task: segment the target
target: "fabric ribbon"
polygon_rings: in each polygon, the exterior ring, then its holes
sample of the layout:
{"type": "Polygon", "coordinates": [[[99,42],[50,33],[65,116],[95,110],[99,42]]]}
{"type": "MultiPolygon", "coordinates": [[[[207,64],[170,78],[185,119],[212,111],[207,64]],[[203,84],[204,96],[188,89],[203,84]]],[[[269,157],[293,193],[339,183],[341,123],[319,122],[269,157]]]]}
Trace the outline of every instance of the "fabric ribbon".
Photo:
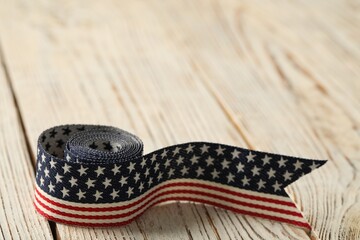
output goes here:
{"type": "Polygon", "coordinates": [[[142,141],[135,135],[114,127],[90,125],[64,125],[54,127],[44,131],[40,136],[38,142],[36,184],[34,206],[40,214],[52,221],[73,225],[97,227],[118,226],[128,224],[153,205],[171,201],[190,201],[210,205],[243,214],[275,220],[304,228],[312,229],[283,188],[302,176],[323,165],[326,161],[306,159],[250,150],[234,146],[208,142],[191,142],[166,147],[144,155],[142,141]]]}

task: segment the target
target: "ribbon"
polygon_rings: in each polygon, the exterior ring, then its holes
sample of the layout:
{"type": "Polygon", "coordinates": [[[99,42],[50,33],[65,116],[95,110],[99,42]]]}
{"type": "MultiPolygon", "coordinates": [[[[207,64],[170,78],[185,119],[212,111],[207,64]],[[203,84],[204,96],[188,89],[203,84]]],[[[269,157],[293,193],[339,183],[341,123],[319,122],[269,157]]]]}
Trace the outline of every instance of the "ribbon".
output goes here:
{"type": "Polygon", "coordinates": [[[327,161],[312,160],[257,151],[212,142],[191,142],[166,147],[147,154],[143,156],[143,143],[136,135],[114,127],[90,125],[61,125],[46,130],[39,136],[36,169],[36,184],[34,204],[37,211],[48,219],[56,222],[73,225],[96,227],[118,226],[128,224],[153,205],[171,201],[190,201],[210,205],[239,213],[283,222],[311,230],[310,226],[283,188],[295,181],[300,177],[323,165],[327,161]]]}

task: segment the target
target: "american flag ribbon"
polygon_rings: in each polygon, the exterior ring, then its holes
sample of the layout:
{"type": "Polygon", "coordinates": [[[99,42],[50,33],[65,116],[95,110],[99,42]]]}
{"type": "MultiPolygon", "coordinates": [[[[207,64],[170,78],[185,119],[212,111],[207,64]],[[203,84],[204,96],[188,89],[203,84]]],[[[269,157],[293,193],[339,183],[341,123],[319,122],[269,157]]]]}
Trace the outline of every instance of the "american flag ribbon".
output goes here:
{"type": "Polygon", "coordinates": [[[36,210],[48,219],[56,222],[73,225],[95,227],[118,226],[128,224],[153,205],[171,201],[190,201],[210,205],[239,213],[287,223],[310,230],[310,226],[296,206],[285,192],[284,187],[295,181],[300,177],[323,165],[327,161],[313,160],[256,151],[212,142],[191,142],[166,147],[144,155],[142,142],[137,136],[115,127],[91,125],[61,125],[46,130],[39,136],[36,169],[36,184],[34,202],[36,210]]]}

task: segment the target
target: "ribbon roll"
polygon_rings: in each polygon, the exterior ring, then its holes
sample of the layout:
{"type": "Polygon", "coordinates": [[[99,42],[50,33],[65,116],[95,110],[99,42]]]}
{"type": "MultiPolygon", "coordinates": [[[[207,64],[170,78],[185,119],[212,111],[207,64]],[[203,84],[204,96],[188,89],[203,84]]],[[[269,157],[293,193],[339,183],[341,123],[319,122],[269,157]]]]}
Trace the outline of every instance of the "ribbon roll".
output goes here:
{"type": "Polygon", "coordinates": [[[302,176],[323,165],[327,161],[311,160],[251,150],[222,144],[206,142],[193,142],[169,146],[144,155],[142,141],[135,135],[115,127],[88,125],[65,125],[54,127],[44,131],[39,137],[36,170],[36,185],[34,205],[40,214],[53,221],[73,225],[97,227],[118,226],[128,224],[153,205],[171,201],[189,201],[211,205],[238,213],[275,220],[308,229],[312,229],[284,190],[285,187],[302,176]]]}

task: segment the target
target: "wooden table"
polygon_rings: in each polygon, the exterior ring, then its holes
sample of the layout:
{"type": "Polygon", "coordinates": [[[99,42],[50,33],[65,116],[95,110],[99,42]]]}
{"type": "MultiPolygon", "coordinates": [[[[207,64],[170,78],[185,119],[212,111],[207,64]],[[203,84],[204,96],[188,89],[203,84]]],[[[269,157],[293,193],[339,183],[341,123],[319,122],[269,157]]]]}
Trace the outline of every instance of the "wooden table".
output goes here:
{"type": "Polygon", "coordinates": [[[125,227],[98,229],[73,227],[49,222],[35,213],[32,203],[34,183],[34,166],[37,138],[41,131],[53,125],[69,123],[93,123],[113,125],[135,133],[143,139],[146,152],[171,144],[194,140],[204,140],[232,144],[255,149],[330,160],[325,166],[295,183],[287,189],[311,224],[320,239],[360,239],[360,4],[354,1],[247,1],[229,0],[109,1],[15,1],[0,1],[0,40],[1,50],[0,95],[0,238],[11,239],[262,239],[310,239],[305,231],[284,224],[242,215],[203,205],[174,203],[153,208],[135,222],[125,227]]]}

